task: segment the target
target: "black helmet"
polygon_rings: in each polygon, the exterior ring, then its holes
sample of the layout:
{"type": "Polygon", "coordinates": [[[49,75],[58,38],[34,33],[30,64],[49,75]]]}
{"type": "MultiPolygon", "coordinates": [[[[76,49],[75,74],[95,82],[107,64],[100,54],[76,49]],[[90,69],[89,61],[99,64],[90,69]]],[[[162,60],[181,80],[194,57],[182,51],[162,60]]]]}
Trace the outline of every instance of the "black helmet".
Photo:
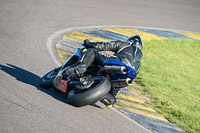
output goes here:
{"type": "Polygon", "coordinates": [[[140,49],[141,51],[143,47],[143,45],[144,47],[143,42],[140,36],[139,35],[136,35],[132,36],[128,38],[127,43],[128,43],[140,49]]]}

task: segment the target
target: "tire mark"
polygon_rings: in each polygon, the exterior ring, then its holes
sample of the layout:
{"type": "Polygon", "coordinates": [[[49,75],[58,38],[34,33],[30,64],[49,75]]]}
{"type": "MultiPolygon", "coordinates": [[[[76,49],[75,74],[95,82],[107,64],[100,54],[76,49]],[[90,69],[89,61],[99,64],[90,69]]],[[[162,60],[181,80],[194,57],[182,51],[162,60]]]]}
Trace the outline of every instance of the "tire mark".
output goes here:
{"type": "Polygon", "coordinates": [[[28,111],[31,111],[27,108],[26,108],[23,106],[10,100],[3,97],[1,97],[2,99],[17,106],[24,109],[28,111]]]}

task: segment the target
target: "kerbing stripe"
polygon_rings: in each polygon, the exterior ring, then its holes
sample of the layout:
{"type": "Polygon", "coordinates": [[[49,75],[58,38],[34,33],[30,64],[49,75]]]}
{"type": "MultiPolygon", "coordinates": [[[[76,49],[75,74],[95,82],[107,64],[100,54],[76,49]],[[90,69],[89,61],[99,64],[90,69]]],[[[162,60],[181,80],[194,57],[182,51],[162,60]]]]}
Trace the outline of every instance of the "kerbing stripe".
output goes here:
{"type": "Polygon", "coordinates": [[[200,40],[200,34],[190,33],[181,32],[177,32],[175,33],[181,34],[185,36],[187,36],[194,39],[200,40]]]}
{"type": "Polygon", "coordinates": [[[98,37],[112,41],[118,40],[125,41],[128,39],[128,36],[123,35],[112,32],[105,30],[98,29],[100,30],[96,29],[98,30],[88,30],[90,31],[84,30],[83,33],[92,35],[93,36],[98,37]]]}
{"type": "Polygon", "coordinates": [[[102,38],[91,36],[91,35],[76,31],[72,31],[74,32],[70,32],[63,36],[63,39],[67,39],[77,42],[84,43],[82,42],[86,39],[88,39],[93,42],[108,42],[110,41],[102,38]]]}
{"type": "Polygon", "coordinates": [[[163,30],[162,31],[158,30],[148,29],[140,29],[138,30],[142,31],[156,35],[166,38],[173,39],[194,39],[189,37],[188,37],[184,35],[182,35],[177,32],[178,33],[175,32],[163,30]]]}
{"type": "Polygon", "coordinates": [[[140,31],[137,29],[123,28],[106,28],[103,30],[107,30],[114,33],[121,34],[127,36],[140,35],[143,40],[158,40],[167,39],[163,37],[162,37],[149,33],[141,31],[140,31]]]}

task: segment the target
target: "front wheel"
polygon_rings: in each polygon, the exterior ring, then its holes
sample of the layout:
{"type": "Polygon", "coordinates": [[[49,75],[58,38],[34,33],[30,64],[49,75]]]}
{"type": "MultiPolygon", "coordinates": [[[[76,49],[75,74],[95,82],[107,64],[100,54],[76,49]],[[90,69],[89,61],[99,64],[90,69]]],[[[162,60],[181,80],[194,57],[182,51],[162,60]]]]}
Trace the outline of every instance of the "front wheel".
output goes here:
{"type": "Polygon", "coordinates": [[[51,71],[42,77],[40,83],[39,83],[41,87],[46,88],[51,88],[52,87],[52,83],[57,74],[58,73],[54,71],[56,70],[53,70],[51,71]]]}
{"type": "Polygon", "coordinates": [[[79,107],[96,103],[98,101],[110,91],[111,85],[110,81],[106,78],[101,76],[97,77],[94,77],[90,79],[94,81],[93,83],[90,87],[85,89],[85,87],[81,92],[80,90],[76,91],[77,89],[75,88],[70,91],[68,95],[68,100],[70,104],[74,106],[79,107]]]}

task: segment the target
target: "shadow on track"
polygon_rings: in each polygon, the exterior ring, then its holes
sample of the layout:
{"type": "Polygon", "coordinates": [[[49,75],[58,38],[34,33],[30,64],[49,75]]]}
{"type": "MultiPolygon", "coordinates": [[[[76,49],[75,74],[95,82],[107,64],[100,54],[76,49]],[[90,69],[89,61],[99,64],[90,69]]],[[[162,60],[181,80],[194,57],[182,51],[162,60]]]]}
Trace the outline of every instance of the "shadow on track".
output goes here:
{"type": "MultiPolygon", "coordinates": [[[[41,79],[40,77],[33,73],[21,68],[10,64],[5,64],[8,66],[2,65],[0,63],[0,70],[4,71],[5,72],[13,77],[17,78],[15,79],[17,80],[24,83],[31,85],[35,87],[39,90],[45,93],[62,102],[68,104],[68,103],[67,99],[61,96],[60,93],[59,93],[55,91],[51,88],[52,89],[47,89],[40,87],[39,83],[41,79]]],[[[102,109],[101,107],[95,104],[90,106],[96,107],[102,109]]]]}
{"type": "Polygon", "coordinates": [[[51,96],[56,99],[65,103],[67,103],[67,100],[59,95],[60,94],[56,92],[52,89],[45,89],[39,86],[39,82],[41,78],[35,74],[19,67],[15,66],[16,65],[7,64],[7,66],[1,65],[0,64],[0,69],[10,75],[16,78],[16,80],[17,80],[24,83],[31,85],[35,87],[39,90],[51,96]]]}

